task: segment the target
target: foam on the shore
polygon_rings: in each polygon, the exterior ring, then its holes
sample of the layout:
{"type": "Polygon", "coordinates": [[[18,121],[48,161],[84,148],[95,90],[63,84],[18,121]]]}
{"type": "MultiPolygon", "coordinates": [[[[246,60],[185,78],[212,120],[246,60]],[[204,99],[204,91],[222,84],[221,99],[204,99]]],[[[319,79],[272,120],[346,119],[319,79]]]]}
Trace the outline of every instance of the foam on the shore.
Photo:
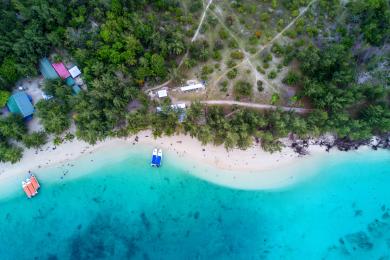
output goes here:
{"type": "MultiPolygon", "coordinates": [[[[255,144],[247,150],[236,150],[226,151],[224,147],[211,145],[202,146],[198,140],[184,135],[154,139],[149,131],[138,134],[138,141],[135,141],[135,136],[124,139],[109,139],[93,146],[78,140],[60,145],[54,149],[53,145],[48,145],[37,152],[33,150],[27,150],[21,162],[14,164],[0,164],[0,190],[2,194],[6,194],[20,187],[20,182],[28,171],[37,171],[42,172],[40,178],[54,179],[58,180],[59,176],[48,176],[51,169],[59,167],[65,172],[76,163],[78,168],[84,169],[78,173],[84,175],[105,164],[128,157],[135,153],[144,153],[147,157],[153,147],[161,147],[165,152],[164,163],[183,167],[190,174],[216,184],[233,188],[253,190],[275,189],[289,186],[310,177],[314,171],[310,170],[314,164],[320,163],[322,157],[328,157],[329,153],[325,152],[324,148],[317,146],[310,146],[310,155],[302,157],[295,153],[289,148],[284,149],[280,152],[272,154],[263,151],[260,146],[255,144]]],[[[342,154],[342,152],[333,151],[329,154],[342,154]]]]}

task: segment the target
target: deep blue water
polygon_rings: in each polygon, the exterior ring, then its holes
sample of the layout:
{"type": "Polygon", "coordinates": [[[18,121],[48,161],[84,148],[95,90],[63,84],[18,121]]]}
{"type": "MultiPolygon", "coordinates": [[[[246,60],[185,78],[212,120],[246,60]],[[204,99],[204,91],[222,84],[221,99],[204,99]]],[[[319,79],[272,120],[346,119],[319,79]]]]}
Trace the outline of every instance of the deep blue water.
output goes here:
{"type": "Polygon", "coordinates": [[[36,172],[42,187],[39,195],[28,201],[20,189],[0,202],[0,259],[390,259],[390,153],[385,151],[338,154],[328,155],[312,163],[311,170],[319,173],[304,182],[285,189],[270,191],[242,191],[217,186],[189,176],[184,164],[177,166],[179,158],[173,157],[165,158],[162,169],[151,169],[148,165],[150,150],[118,152],[115,156],[103,152],[85,157],[69,164],[36,172]],[[75,178],[83,172],[90,172],[84,176],[75,178]]]}

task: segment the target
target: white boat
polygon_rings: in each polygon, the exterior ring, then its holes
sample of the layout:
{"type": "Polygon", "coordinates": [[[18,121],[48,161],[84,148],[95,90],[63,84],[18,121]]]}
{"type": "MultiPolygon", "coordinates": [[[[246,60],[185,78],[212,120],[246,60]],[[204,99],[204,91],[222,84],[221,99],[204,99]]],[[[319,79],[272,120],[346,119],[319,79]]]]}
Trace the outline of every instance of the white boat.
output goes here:
{"type": "Polygon", "coordinates": [[[162,163],[162,155],[163,157],[162,149],[159,149],[157,154],[157,158],[156,165],[158,167],[160,167],[162,163]]]}

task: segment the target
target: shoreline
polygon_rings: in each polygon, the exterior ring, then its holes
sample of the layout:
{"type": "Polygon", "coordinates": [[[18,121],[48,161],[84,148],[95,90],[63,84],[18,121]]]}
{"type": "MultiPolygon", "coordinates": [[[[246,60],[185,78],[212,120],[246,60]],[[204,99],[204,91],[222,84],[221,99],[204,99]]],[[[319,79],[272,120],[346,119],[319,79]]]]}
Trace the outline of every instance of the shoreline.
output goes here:
{"type": "MultiPolygon", "coordinates": [[[[176,135],[169,137],[153,138],[151,131],[142,131],[136,135],[125,138],[111,138],[93,145],[77,140],[66,142],[57,147],[52,144],[47,144],[38,150],[30,149],[26,150],[22,160],[15,164],[0,164],[0,180],[2,184],[19,183],[28,171],[35,171],[56,166],[79,158],[84,155],[96,153],[104,149],[111,149],[117,147],[124,147],[135,150],[139,146],[161,147],[165,154],[173,155],[181,160],[189,171],[191,175],[218,185],[247,190],[262,189],[266,190],[287,187],[309,177],[308,173],[292,170],[297,166],[329,153],[324,148],[318,145],[310,145],[308,149],[309,155],[301,156],[288,146],[280,152],[271,154],[262,150],[259,144],[255,144],[246,150],[235,149],[227,152],[223,146],[215,146],[211,144],[204,146],[196,139],[185,135],[176,135]],[[210,169],[218,170],[210,174],[210,169]]],[[[331,150],[331,154],[338,151],[331,150]]]]}

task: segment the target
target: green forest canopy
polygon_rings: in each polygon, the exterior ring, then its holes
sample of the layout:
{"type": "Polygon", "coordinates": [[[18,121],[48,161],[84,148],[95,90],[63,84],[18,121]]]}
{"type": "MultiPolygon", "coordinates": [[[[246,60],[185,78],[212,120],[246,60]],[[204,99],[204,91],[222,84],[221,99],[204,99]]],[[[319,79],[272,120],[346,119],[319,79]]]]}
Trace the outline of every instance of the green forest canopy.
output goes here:
{"type": "MultiPolygon", "coordinates": [[[[39,59],[52,53],[56,50],[65,50],[83,70],[83,75],[89,90],[72,97],[59,82],[47,82],[44,89],[55,97],[51,100],[38,102],[37,115],[48,133],[61,134],[69,128],[72,118],[77,124],[77,137],[92,143],[109,136],[121,136],[151,127],[155,135],[172,134],[182,129],[204,142],[224,143],[228,149],[236,147],[247,148],[254,136],[260,138],[265,150],[276,151],[280,149],[279,138],[292,132],[303,138],[329,132],[335,133],[340,137],[354,140],[367,139],[373,134],[382,134],[390,132],[389,89],[387,85],[370,83],[358,84],[356,79],[360,62],[356,45],[371,48],[380,48],[389,42],[389,3],[385,0],[354,0],[347,4],[347,24],[337,24],[332,37],[325,41],[316,34],[310,35],[303,34],[290,44],[277,47],[286,64],[294,60],[299,63],[299,74],[291,74],[287,80],[300,88],[299,97],[308,99],[315,111],[305,117],[278,111],[260,113],[242,109],[227,119],[222,109],[213,107],[206,110],[201,104],[194,104],[187,112],[187,118],[181,126],[177,121],[177,113],[168,109],[166,113],[155,114],[148,99],[141,90],[145,83],[153,84],[164,81],[174,75],[179,59],[188,51],[192,62],[201,62],[208,59],[212,49],[206,41],[190,43],[202,5],[200,1],[194,1],[189,10],[178,0],[145,0],[141,1],[125,0],[99,1],[31,0],[21,1],[0,1],[0,91],[2,102],[20,78],[37,75],[37,64],[39,59]],[[128,103],[137,99],[142,105],[137,111],[128,111],[128,103]]],[[[21,149],[13,144],[13,140],[38,147],[47,139],[40,133],[35,133],[29,138],[23,137],[27,132],[20,118],[12,116],[0,120],[0,160],[16,162],[22,154],[21,149]]],[[[249,96],[253,93],[247,83],[242,82],[235,85],[235,91],[242,96],[249,96]]],[[[282,5],[294,10],[298,8],[298,1],[279,1],[282,5]]],[[[334,10],[328,5],[336,5],[337,1],[320,1],[319,8],[334,10]]],[[[238,1],[233,5],[244,6],[245,1],[238,1]]]]}

